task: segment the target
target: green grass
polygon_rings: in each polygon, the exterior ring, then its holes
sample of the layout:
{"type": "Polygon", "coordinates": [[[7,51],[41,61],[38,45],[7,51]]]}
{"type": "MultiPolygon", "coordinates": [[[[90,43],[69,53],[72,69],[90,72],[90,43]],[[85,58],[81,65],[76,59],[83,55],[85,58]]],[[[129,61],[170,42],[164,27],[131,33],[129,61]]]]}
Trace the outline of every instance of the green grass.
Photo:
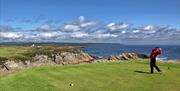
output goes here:
{"type": "Polygon", "coordinates": [[[22,70],[10,75],[2,76],[0,78],[0,91],[180,91],[180,64],[164,63],[158,62],[159,67],[160,67],[163,72],[161,73],[155,72],[155,74],[149,74],[149,65],[147,61],[129,61],[125,62],[115,62],[103,63],[83,64],[79,65],[57,66],[47,66],[28,69],[22,70]],[[71,83],[75,84],[73,85],[75,86],[70,86],[71,83]]]}
{"type": "Polygon", "coordinates": [[[31,58],[35,56],[36,55],[48,55],[49,57],[53,54],[55,54],[65,52],[77,53],[80,52],[80,48],[79,47],[65,46],[60,46],[62,47],[56,46],[48,46],[44,45],[40,47],[36,47],[24,46],[13,46],[9,45],[11,46],[0,46],[0,64],[9,59],[9,60],[20,61],[30,60],[31,62],[31,58]]]}
{"type": "Polygon", "coordinates": [[[22,47],[14,46],[0,46],[0,57],[9,57],[21,55],[22,53],[26,52],[29,47],[24,47],[20,46],[22,47]]]}
{"type": "Polygon", "coordinates": [[[30,49],[30,47],[16,46],[0,46],[0,61],[5,61],[7,59],[15,60],[13,59],[18,60],[26,59],[26,56],[22,54],[24,53],[28,52],[26,51],[30,49]]]}

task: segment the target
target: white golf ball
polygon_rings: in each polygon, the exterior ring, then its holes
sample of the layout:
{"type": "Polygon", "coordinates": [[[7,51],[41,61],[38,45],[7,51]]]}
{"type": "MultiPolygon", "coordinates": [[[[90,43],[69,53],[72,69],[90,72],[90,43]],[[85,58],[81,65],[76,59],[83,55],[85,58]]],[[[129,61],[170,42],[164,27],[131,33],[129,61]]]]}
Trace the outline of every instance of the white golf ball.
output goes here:
{"type": "Polygon", "coordinates": [[[70,86],[74,86],[75,85],[71,83],[70,86]]]}

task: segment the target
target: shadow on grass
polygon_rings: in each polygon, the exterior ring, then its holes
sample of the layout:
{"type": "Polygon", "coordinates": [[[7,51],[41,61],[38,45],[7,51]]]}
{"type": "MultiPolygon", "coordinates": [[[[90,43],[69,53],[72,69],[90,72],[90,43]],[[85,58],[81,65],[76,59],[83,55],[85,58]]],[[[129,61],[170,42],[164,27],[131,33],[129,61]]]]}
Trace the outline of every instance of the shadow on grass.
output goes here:
{"type": "Polygon", "coordinates": [[[133,72],[139,73],[150,74],[149,72],[141,71],[134,70],[136,71],[133,72]]]}

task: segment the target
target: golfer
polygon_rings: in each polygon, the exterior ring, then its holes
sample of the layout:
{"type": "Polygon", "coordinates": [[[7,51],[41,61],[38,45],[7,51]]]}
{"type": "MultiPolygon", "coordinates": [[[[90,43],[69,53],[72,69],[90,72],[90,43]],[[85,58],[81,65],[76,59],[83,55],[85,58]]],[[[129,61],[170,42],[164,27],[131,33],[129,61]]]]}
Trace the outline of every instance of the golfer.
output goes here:
{"type": "Polygon", "coordinates": [[[153,48],[151,53],[150,56],[150,71],[152,75],[154,73],[153,68],[154,66],[155,68],[158,72],[162,72],[161,71],[156,64],[156,59],[157,55],[161,54],[162,53],[162,49],[158,47],[154,47],[156,48],[153,48]]]}

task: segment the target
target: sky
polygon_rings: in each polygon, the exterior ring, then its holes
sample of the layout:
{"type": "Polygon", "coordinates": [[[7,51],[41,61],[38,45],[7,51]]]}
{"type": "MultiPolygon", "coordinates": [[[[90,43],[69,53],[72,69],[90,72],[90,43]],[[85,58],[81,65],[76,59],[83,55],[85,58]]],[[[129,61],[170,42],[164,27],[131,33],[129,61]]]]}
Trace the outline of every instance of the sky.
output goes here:
{"type": "Polygon", "coordinates": [[[180,0],[0,0],[0,42],[67,42],[90,43],[88,42],[97,43],[112,43],[135,44],[180,44],[180,0]]]}

